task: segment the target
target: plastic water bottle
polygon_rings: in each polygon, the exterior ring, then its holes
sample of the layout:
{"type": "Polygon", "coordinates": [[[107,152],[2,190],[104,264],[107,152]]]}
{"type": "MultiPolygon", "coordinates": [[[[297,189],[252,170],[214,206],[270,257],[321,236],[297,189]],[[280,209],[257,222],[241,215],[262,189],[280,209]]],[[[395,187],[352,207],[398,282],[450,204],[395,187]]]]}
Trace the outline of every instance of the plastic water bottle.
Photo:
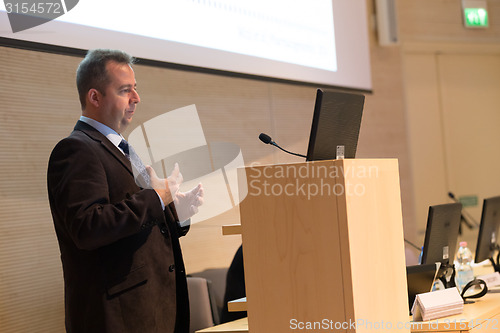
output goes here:
{"type": "Polygon", "coordinates": [[[423,252],[423,248],[424,248],[422,245],[418,260],[418,264],[422,264],[423,252]]]}
{"type": "Polygon", "coordinates": [[[460,246],[457,252],[456,260],[457,264],[455,268],[456,272],[456,285],[461,292],[466,284],[474,279],[474,275],[473,271],[472,264],[473,259],[471,251],[467,248],[467,242],[460,242],[460,246]]]}

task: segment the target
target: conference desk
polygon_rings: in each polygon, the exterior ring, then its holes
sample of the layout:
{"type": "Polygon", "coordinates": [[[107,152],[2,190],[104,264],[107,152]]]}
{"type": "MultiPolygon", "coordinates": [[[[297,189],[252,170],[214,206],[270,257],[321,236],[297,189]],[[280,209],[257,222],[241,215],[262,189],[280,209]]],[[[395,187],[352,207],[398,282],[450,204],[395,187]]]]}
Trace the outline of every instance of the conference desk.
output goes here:
{"type": "MultiPolygon", "coordinates": [[[[459,332],[463,333],[468,332],[474,333],[478,332],[481,333],[500,332],[500,287],[496,289],[471,304],[465,304],[463,313],[461,314],[424,322],[413,322],[410,315],[408,322],[404,324],[411,328],[411,332],[422,332],[420,333],[430,332],[434,333],[441,332],[446,332],[450,333],[459,332]]],[[[248,332],[248,319],[244,318],[232,322],[223,324],[197,331],[197,333],[239,333],[248,332]]]]}
{"type": "Polygon", "coordinates": [[[417,322],[413,323],[411,331],[414,332],[479,332],[483,333],[492,332],[500,332],[500,288],[495,288],[483,297],[475,300],[473,304],[465,304],[463,313],[456,315],[425,322],[417,322]]]}

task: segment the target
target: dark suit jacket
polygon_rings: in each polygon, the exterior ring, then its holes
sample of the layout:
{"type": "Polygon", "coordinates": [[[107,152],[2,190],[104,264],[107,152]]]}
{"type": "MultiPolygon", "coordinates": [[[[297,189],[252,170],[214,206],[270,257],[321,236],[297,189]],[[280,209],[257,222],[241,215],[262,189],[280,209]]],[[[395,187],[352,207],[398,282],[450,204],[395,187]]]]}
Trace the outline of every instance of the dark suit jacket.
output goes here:
{"type": "Polygon", "coordinates": [[[139,332],[143,333],[160,332],[188,332],[189,322],[189,309],[185,271],[178,238],[188,232],[179,227],[173,205],[167,206],[163,212],[158,196],[153,189],[140,189],[135,183],[129,161],[107,138],[91,126],[79,120],[72,134],[58,143],[51,154],[48,169],[48,188],[50,205],[60,249],[64,275],[65,295],[66,328],[68,332],[139,332]]]}

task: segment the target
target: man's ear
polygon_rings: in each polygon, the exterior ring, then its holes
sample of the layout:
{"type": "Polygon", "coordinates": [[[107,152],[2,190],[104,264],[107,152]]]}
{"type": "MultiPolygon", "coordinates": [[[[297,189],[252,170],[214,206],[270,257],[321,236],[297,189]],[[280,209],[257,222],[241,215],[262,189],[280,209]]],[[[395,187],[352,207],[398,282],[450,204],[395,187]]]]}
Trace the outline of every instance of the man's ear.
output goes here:
{"type": "Polygon", "coordinates": [[[102,95],[97,89],[93,88],[89,90],[87,94],[87,98],[88,102],[92,104],[95,108],[98,108],[100,106],[101,102],[102,95]]]}

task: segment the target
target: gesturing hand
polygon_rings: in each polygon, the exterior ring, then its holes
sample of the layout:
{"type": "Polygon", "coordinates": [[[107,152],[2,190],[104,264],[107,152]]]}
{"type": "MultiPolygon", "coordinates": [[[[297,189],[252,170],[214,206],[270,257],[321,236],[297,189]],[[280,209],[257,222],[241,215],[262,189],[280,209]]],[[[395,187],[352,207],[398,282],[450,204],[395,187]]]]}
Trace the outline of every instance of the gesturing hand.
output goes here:
{"type": "Polygon", "coordinates": [[[175,194],[178,190],[181,182],[182,182],[182,176],[179,171],[178,165],[176,163],[176,167],[172,173],[172,175],[166,179],[158,177],[155,171],[151,166],[147,165],[146,170],[150,178],[150,185],[157,193],[160,197],[164,204],[167,205],[173,202],[173,198],[175,194]]]}
{"type": "Polygon", "coordinates": [[[167,179],[159,178],[151,166],[146,166],[146,169],[150,177],[150,183],[152,188],[156,191],[163,201],[166,206],[173,201],[180,221],[184,221],[188,219],[198,212],[198,207],[203,204],[203,198],[204,194],[202,185],[200,183],[194,188],[186,192],[180,192],[179,188],[183,181],[182,173],[181,175],[178,164],[176,163],[171,174],[167,179]]]}
{"type": "Polygon", "coordinates": [[[183,181],[183,177],[181,173],[180,172],[178,163],[175,163],[174,168],[171,174],[167,179],[167,183],[173,198],[175,198],[176,195],[179,190],[179,188],[183,181]]]}
{"type": "Polygon", "coordinates": [[[178,215],[179,221],[184,221],[188,219],[198,212],[198,207],[203,204],[203,198],[204,194],[202,184],[200,183],[194,188],[189,191],[183,192],[178,191],[174,197],[174,204],[178,215]]]}

